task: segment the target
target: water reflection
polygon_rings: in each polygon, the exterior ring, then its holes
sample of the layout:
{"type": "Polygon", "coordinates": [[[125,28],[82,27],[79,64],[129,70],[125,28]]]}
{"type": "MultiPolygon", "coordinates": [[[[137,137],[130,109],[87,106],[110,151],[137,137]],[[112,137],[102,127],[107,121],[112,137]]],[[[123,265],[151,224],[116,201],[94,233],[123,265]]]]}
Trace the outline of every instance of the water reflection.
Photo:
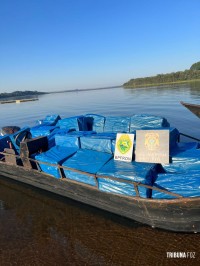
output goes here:
{"type": "MultiPolygon", "coordinates": [[[[200,238],[199,234],[182,234],[153,229],[149,227],[96,209],[67,199],[34,189],[28,186],[19,184],[13,181],[9,181],[1,177],[0,182],[0,194],[1,202],[6,202],[7,210],[0,210],[0,257],[1,265],[110,265],[169,265],[169,259],[166,258],[166,252],[173,251],[191,251],[196,252],[195,264],[199,262],[200,238]]],[[[173,259],[173,265],[177,265],[173,259]]]]}
{"type": "Polygon", "coordinates": [[[200,98],[200,81],[194,81],[196,82],[191,82],[189,85],[191,97],[193,100],[195,104],[195,101],[198,105],[199,104],[200,98]]]}
{"type": "Polygon", "coordinates": [[[27,126],[33,126],[37,120],[42,118],[49,114],[60,114],[62,118],[69,116],[91,113],[95,113],[105,115],[118,115],[122,116],[142,113],[146,113],[154,115],[160,115],[167,118],[170,122],[172,126],[177,127],[181,132],[198,137],[200,134],[199,119],[196,117],[180,104],[180,101],[195,103],[199,103],[200,97],[200,83],[190,83],[192,84],[187,84],[159,87],[137,88],[132,89],[116,88],[105,90],[101,90],[70,92],[54,94],[51,94],[39,96],[39,101],[14,104],[5,105],[0,105],[1,114],[0,127],[8,125],[27,126]]]}

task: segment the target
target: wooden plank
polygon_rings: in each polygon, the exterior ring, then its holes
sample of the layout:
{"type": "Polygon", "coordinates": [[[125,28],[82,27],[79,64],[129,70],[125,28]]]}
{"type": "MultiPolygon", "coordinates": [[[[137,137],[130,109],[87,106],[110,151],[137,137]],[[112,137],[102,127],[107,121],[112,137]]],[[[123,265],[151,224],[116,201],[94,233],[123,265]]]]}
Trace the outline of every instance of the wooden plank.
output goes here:
{"type": "Polygon", "coordinates": [[[5,154],[5,161],[7,164],[16,165],[17,165],[16,158],[16,157],[12,155],[15,155],[15,153],[14,149],[5,148],[4,150],[5,154]]]}

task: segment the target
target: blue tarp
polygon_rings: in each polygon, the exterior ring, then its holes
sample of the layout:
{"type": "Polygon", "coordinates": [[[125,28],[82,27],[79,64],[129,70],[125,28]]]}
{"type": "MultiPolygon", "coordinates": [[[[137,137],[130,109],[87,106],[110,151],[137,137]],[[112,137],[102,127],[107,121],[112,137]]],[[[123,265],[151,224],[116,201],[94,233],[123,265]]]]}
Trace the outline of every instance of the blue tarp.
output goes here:
{"type": "Polygon", "coordinates": [[[66,134],[58,134],[56,135],[55,136],[55,144],[59,146],[66,147],[73,147],[79,149],[80,147],[80,141],[79,137],[75,136],[73,136],[66,134]]]}
{"type": "MultiPolygon", "coordinates": [[[[98,178],[98,186],[101,191],[110,193],[126,195],[127,196],[136,196],[136,191],[135,193],[134,185],[123,182],[118,181],[107,178],[98,178]]],[[[146,197],[146,189],[141,187],[138,187],[140,194],[141,197],[146,197]]]]}
{"type": "Polygon", "coordinates": [[[82,130],[80,131],[85,130],[84,123],[84,117],[82,116],[75,116],[73,117],[65,118],[58,121],[57,126],[58,126],[63,129],[74,129],[78,131],[80,130],[82,130]]]}
{"type": "MultiPolygon", "coordinates": [[[[74,154],[77,150],[77,148],[68,148],[59,146],[55,146],[46,152],[39,154],[35,156],[35,159],[42,162],[47,162],[53,164],[57,164],[62,165],[63,162],[68,158],[74,154]]],[[[60,178],[60,174],[57,166],[49,166],[41,163],[39,164],[40,166],[42,171],[54,176],[54,177],[59,178],[60,178]]]]}
{"type": "MultiPolygon", "coordinates": [[[[180,195],[186,197],[199,197],[200,195],[200,171],[191,171],[189,172],[185,172],[180,174],[176,174],[170,173],[172,174],[159,174],[156,182],[154,186],[162,189],[166,189],[166,190],[180,195]]],[[[153,198],[158,199],[162,199],[166,198],[167,199],[172,199],[177,197],[173,196],[172,196],[159,191],[153,190],[152,195],[153,198]]]]}
{"type": "Polygon", "coordinates": [[[163,169],[164,167],[165,171],[170,172],[182,173],[190,169],[191,170],[199,170],[200,172],[200,149],[190,149],[188,150],[179,152],[179,151],[175,154],[173,155],[171,159],[173,161],[169,164],[163,164],[163,169]]]}
{"type": "Polygon", "coordinates": [[[177,142],[173,149],[171,151],[171,156],[178,154],[178,153],[187,151],[191,150],[195,149],[194,150],[199,148],[200,146],[198,142],[177,142]]]}
{"type": "Polygon", "coordinates": [[[52,126],[56,125],[57,122],[61,119],[59,115],[55,114],[53,115],[47,115],[43,121],[43,123],[47,123],[52,126]]]}
{"type": "MultiPolygon", "coordinates": [[[[106,176],[111,177],[143,183],[143,184],[152,185],[155,179],[156,179],[157,171],[159,171],[158,165],[154,164],[147,163],[129,162],[117,161],[113,159],[107,163],[97,172],[97,176],[106,176]]],[[[106,178],[98,178],[99,189],[106,192],[113,192],[128,195],[135,196],[136,194],[133,189],[133,185],[129,184],[122,183],[122,185],[116,180],[110,180],[106,178]]],[[[140,186],[139,189],[140,195],[143,197],[150,197],[149,190],[140,186]]]]}
{"type": "Polygon", "coordinates": [[[48,142],[48,149],[49,149],[56,145],[55,142],[55,136],[57,135],[61,135],[66,134],[70,131],[68,129],[64,129],[56,128],[50,133],[51,134],[47,136],[48,142]]]}
{"type": "Polygon", "coordinates": [[[100,115],[94,114],[86,114],[85,117],[88,117],[92,119],[91,121],[90,119],[90,123],[92,123],[91,127],[92,125],[92,128],[90,130],[96,131],[97,133],[99,132],[103,132],[104,129],[105,117],[100,115]]]}
{"type": "Polygon", "coordinates": [[[82,129],[79,130],[86,131],[94,131],[93,126],[94,118],[89,116],[84,116],[83,119],[83,125],[82,129]]]}
{"type": "Polygon", "coordinates": [[[101,132],[97,133],[97,137],[101,137],[113,139],[113,140],[116,139],[117,133],[115,132],[102,132],[100,133],[101,132]]]}
{"type": "Polygon", "coordinates": [[[107,117],[106,118],[104,128],[104,132],[117,132],[121,133],[125,132],[129,132],[130,126],[130,117],[123,117],[119,116],[113,117],[109,116],[107,117]]]}
{"type": "Polygon", "coordinates": [[[107,153],[99,152],[91,150],[86,150],[80,149],[79,151],[70,158],[63,163],[63,166],[69,167],[70,168],[88,173],[88,175],[86,175],[82,173],[75,172],[72,170],[68,170],[64,169],[65,176],[68,178],[94,186],[96,185],[96,179],[93,175],[109,160],[112,158],[112,155],[107,153]]]}
{"type": "Polygon", "coordinates": [[[46,136],[50,135],[51,132],[56,129],[56,126],[52,126],[44,125],[46,126],[40,125],[38,126],[32,127],[30,131],[32,135],[33,138],[41,136],[46,136]]]}
{"type": "MultiPolygon", "coordinates": [[[[180,134],[178,130],[175,128],[170,127],[169,130],[169,141],[170,153],[172,149],[176,147],[177,147],[177,142],[179,138],[179,134],[180,134]]],[[[163,128],[163,130],[167,130],[169,128],[163,128]]]]}
{"type": "Polygon", "coordinates": [[[82,137],[80,138],[81,146],[82,149],[94,150],[96,151],[109,153],[113,154],[112,139],[108,137],[100,137],[97,135],[91,135],[93,136],[86,137],[82,137]]]}
{"type": "Polygon", "coordinates": [[[55,141],[56,145],[63,145],[68,147],[72,146],[73,147],[75,145],[80,148],[80,137],[88,136],[89,137],[96,134],[96,132],[92,131],[71,131],[71,132],[56,134],[55,137],[55,141]]]}
{"type": "Polygon", "coordinates": [[[161,127],[169,127],[170,125],[166,119],[162,117],[151,115],[142,114],[140,115],[133,115],[130,119],[130,132],[134,132],[136,130],[148,128],[149,129],[155,129],[161,127]]]}
{"type": "Polygon", "coordinates": [[[53,126],[57,124],[55,123],[59,122],[57,121],[61,119],[59,115],[55,114],[51,115],[47,115],[43,120],[38,120],[38,122],[39,124],[53,126]]]}
{"type": "Polygon", "coordinates": [[[111,145],[112,153],[116,152],[115,151],[115,146],[117,133],[111,132],[104,132],[100,133],[97,133],[96,137],[97,136],[99,138],[103,138],[107,139],[106,138],[111,140],[111,145]]]}
{"type": "Polygon", "coordinates": [[[68,133],[68,135],[80,137],[83,136],[87,136],[94,135],[97,133],[94,131],[72,131],[68,133]]]}

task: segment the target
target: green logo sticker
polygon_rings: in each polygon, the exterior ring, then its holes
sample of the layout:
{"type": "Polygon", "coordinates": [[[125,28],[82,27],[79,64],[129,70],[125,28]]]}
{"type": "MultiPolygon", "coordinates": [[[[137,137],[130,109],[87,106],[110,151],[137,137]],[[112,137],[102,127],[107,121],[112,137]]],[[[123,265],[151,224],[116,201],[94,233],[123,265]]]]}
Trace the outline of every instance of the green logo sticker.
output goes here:
{"type": "Polygon", "coordinates": [[[125,135],[122,135],[119,139],[117,143],[117,147],[119,151],[123,154],[125,154],[130,150],[132,146],[132,142],[130,138],[127,134],[123,134],[125,135]]]}

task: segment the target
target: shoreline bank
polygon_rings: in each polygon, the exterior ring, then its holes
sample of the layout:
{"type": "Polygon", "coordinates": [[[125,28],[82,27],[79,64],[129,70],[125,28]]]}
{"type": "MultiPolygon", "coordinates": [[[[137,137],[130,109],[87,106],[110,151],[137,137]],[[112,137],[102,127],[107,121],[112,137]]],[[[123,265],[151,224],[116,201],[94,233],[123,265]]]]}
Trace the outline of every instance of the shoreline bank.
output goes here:
{"type": "Polygon", "coordinates": [[[159,86],[166,85],[181,84],[196,82],[200,82],[200,79],[194,79],[190,80],[185,80],[181,81],[167,82],[160,83],[144,84],[128,85],[124,85],[121,87],[128,88],[134,88],[149,87],[159,86]]]}

